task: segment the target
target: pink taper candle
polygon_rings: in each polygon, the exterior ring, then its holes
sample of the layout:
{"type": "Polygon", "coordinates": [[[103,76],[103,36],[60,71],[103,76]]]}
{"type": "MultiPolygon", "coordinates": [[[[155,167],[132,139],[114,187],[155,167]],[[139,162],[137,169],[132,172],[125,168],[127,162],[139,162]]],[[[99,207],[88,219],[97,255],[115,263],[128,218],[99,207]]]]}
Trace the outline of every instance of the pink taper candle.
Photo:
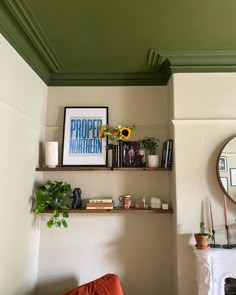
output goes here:
{"type": "Polygon", "coordinates": [[[228,224],[227,211],[227,205],[226,201],[226,197],[224,194],[224,206],[225,220],[225,226],[229,225],[228,224]]]}
{"type": "Polygon", "coordinates": [[[213,216],[212,212],[211,201],[209,201],[210,212],[210,216],[211,220],[212,231],[214,231],[214,227],[213,216]]]}

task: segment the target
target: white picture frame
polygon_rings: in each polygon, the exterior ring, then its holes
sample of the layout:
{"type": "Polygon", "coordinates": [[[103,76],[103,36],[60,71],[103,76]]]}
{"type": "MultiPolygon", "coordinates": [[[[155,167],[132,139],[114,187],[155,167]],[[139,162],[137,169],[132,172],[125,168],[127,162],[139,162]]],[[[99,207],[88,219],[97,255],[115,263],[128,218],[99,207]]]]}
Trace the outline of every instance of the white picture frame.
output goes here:
{"type": "Polygon", "coordinates": [[[226,177],[220,177],[221,181],[222,184],[226,192],[228,192],[228,178],[226,177]]]}
{"type": "Polygon", "coordinates": [[[231,186],[236,186],[236,169],[235,168],[231,168],[230,171],[230,178],[231,184],[230,182],[231,186]]]}

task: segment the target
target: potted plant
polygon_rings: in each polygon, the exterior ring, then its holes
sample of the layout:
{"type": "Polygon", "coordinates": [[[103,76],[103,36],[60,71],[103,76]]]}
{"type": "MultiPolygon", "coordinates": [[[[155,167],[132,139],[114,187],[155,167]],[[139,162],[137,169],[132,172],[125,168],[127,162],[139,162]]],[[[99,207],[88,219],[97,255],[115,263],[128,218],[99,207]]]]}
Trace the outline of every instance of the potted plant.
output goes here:
{"type": "Polygon", "coordinates": [[[196,247],[197,249],[206,250],[210,248],[209,245],[209,239],[211,239],[211,235],[212,237],[210,230],[209,231],[206,229],[205,224],[202,220],[200,223],[200,231],[199,233],[195,233],[194,235],[196,242],[196,247]]]}
{"type": "Polygon", "coordinates": [[[143,146],[148,152],[148,166],[151,167],[159,167],[159,155],[156,154],[158,146],[159,139],[158,139],[154,137],[147,137],[147,136],[143,138],[145,139],[141,139],[140,142],[143,146]]]}
{"type": "Polygon", "coordinates": [[[71,185],[65,182],[47,180],[46,184],[39,186],[36,190],[36,205],[33,210],[34,214],[37,215],[47,210],[52,210],[52,215],[47,222],[47,226],[50,228],[53,226],[59,227],[63,226],[66,228],[68,227],[67,223],[65,219],[69,217],[68,210],[69,209],[68,202],[69,197],[71,197],[72,190],[71,189],[71,185]]]}

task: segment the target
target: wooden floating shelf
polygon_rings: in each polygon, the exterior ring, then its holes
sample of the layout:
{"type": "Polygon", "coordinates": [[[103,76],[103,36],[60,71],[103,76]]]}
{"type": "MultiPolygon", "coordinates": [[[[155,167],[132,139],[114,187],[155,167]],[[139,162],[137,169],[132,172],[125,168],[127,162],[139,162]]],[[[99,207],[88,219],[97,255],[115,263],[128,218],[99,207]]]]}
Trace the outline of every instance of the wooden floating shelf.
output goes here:
{"type": "MultiPolygon", "coordinates": [[[[93,213],[107,213],[112,214],[116,213],[127,214],[165,214],[171,214],[173,213],[173,209],[169,209],[165,210],[161,209],[151,209],[153,208],[148,209],[144,209],[130,208],[131,209],[115,208],[110,210],[98,209],[89,209],[84,208],[80,209],[73,209],[65,210],[69,213],[84,213],[88,214],[93,213]]],[[[54,210],[46,210],[42,213],[50,213],[54,210]]]]}
{"type": "Polygon", "coordinates": [[[57,167],[53,168],[45,167],[40,167],[36,168],[36,171],[46,171],[50,172],[63,171],[171,171],[171,168],[158,168],[140,167],[122,167],[118,168],[108,167],[97,167],[94,166],[90,167],[57,167]]]}

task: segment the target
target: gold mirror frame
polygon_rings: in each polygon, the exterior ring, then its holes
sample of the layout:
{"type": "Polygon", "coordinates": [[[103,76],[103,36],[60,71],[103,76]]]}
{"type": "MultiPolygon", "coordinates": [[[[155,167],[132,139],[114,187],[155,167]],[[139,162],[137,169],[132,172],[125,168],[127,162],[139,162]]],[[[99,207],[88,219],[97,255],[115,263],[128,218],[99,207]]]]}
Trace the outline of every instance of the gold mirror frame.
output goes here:
{"type": "Polygon", "coordinates": [[[236,203],[236,178],[234,182],[233,175],[235,172],[235,179],[236,177],[236,136],[233,136],[232,138],[228,140],[221,150],[217,158],[216,165],[216,173],[218,182],[220,186],[220,187],[227,198],[231,200],[235,205],[236,203]],[[232,147],[234,146],[234,142],[232,141],[235,141],[235,148],[234,150],[230,151],[230,146],[232,147]],[[234,156],[234,155],[235,153],[235,161],[231,161],[234,156]],[[233,187],[235,187],[235,194],[233,194],[233,187]],[[223,183],[223,178],[227,182],[223,183]]]}

